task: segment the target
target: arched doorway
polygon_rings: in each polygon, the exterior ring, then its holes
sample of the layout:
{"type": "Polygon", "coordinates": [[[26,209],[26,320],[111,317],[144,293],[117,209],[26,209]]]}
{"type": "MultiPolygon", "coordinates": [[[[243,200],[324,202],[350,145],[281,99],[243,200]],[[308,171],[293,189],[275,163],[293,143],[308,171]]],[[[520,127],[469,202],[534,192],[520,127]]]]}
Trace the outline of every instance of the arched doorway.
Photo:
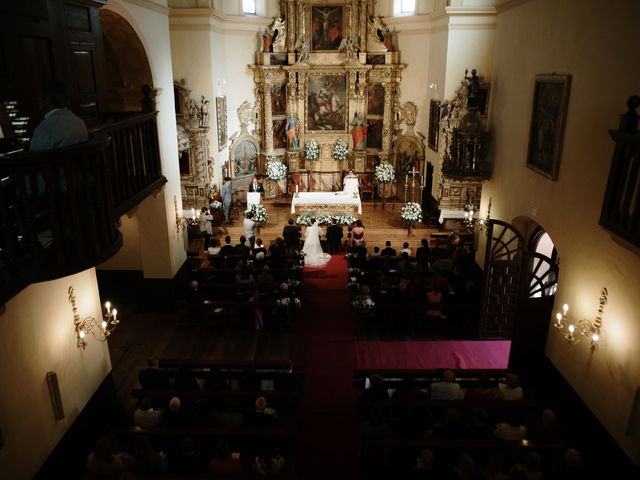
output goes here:
{"type": "Polygon", "coordinates": [[[142,85],[153,85],[152,75],[146,52],[142,43],[135,31],[125,19],[113,11],[103,8],[100,11],[101,26],[103,35],[104,69],[107,111],[141,111],[140,101],[143,97],[141,90],[142,85]]]}

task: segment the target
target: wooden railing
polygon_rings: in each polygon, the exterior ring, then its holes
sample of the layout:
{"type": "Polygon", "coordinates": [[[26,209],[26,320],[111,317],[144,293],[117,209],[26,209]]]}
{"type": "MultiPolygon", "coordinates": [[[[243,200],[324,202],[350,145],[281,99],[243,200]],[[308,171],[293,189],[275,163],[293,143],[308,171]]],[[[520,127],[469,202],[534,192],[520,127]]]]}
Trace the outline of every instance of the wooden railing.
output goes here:
{"type": "Polygon", "coordinates": [[[81,271],[103,262],[115,254],[122,244],[122,236],[114,225],[120,216],[166,182],[161,172],[155,113],[131,116],[108,124],[103,128],[93,129],[91,141],[63,148],[39,152],[24,152],[0,157],[0,306],[31,283],[55,279],[81,271]]]}

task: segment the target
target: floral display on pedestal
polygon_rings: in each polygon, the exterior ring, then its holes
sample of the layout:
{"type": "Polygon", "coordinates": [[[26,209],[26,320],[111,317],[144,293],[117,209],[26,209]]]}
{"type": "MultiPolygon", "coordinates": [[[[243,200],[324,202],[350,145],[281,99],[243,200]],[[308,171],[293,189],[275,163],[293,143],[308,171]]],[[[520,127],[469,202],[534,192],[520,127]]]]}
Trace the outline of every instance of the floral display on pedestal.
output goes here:
{"type": "Polygon", "coordinates": [[[343,161],[347,159],[348,151],[348,146],[342,139],[338,139],[335,144],[333,148],[332,157],[333,155],[334,160],[339,161],[343,161]]]}
{"type": "Polygon", "coordinates": [[[257,226],[262,226],[266,224],[268,219],[268,213],[265,207],[261,204],[252,204],[245,212],[245,217],[249,212],[253,212],[253,219],[257,226]]]}
{"type": "Polygon", "coordinates": [[[270,160],[272,161],[267,162],[266,169],[266,173],[268,178],[277,182],[277,181],[285,179],[287,175],[287,166],[281,162],[274,160],[270,160]]]}
{"type": "Polygon", "coordinates": [[[304,153],[306,160],[311,161],[316,161],[319,157],[319,147],[318,143],[315,139],[311,139],[310,141],[305,144],[304,153]]]}
{"type": "Polygon", "coordinates": [[[415,202],[408,202],[401,208],[400,215],[403,222],[407,228],[409,235],[411,231],[411,228],[417,223],[422,222],[422,209],[420,204],[415,202]]]}

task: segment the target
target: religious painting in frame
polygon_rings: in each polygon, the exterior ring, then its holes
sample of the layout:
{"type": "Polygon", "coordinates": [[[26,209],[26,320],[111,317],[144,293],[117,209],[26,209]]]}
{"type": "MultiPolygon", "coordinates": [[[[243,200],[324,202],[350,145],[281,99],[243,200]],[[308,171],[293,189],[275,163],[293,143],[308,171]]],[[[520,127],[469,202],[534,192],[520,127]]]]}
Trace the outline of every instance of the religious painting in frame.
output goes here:
{"type": "Polygon", "coordinates": [[[227,107],[226,96],[215,97],[216,106],[216,110],[218,147],[219,152],[226,148],[227,138],[227,107]]]}
{"type": "Polygon", "coordinates": [[[571,75],[553,75],[536,75],[535,80],[532,113],[527,160],[527,167],[553,180],[557,179],[562,144],[569,96],[571,79],[571,75]]]}
{"type": "Polygon", "coordinates": [[[367,138],[366,147],[369,149],[382,149],[382,143],[383,119],[367,119],[367,138]]]}
{"type": "Polygon", "coordinates": [[[311,5],[312,51],[336,51],[339,47],[343,37],[343,5],[328,5],[311,5]]]}
{"type": "Polygon", "coordinates": [[[235,145],[233,150],[231,153],[233,173],[235,177],[239,177],[253,175],[257,172],[257,158],[258,152],[255,143],[247,139],[239,142],[235,145]]]}
{"type": "Polygon", "coordinates": [[[367,85],[367,113],[371,115],[383,115],[384,113],[385,90],[383,85],[378,83],[371,83],[367,85]]]}
{"type": "Polygon", "coordinates": [[[346,97],[346,75],[326,75],[308,75],[307,115],[306,130],[310,131],[333,132],[347,132],[346,97]]]}
{"type": "Polygon", "coordinates": [[[286,114],[286,84],[280,85],[271,85],[271,111],[273,115],[281,115],[286,114]]]}
{"type": "Polygon", "coordinates": [[[280,119],[272,121],[273,133],[273,148],[276,149],[286,148],[287,141],[286,137],[285,126],[285,120],[280,119]]]}
{"type": "Polygon", "coordinates": [[[429,124],[428,135],[427,143],[429,148],[437,152],[438,150],[438,144],[440,129],[440,124],[441,106],[440,101],[435,99],[431,99],[430,102],[429,124]]]}

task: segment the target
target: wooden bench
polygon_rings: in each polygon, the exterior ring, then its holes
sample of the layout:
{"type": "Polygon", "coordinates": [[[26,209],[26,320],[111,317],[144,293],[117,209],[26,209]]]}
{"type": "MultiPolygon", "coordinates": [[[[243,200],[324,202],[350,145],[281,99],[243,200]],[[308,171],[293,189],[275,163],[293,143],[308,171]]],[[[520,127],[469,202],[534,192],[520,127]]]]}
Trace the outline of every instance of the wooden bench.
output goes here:
{"type": "MultiPolygon", "coordinates": [[[[353,387],[357,389],[364,389],[366,384],[366,380],[375,375],[383,376],[385,388],[400,388],[405,378],[412,377],[415,381],[415,385],[421,388],[429,388],[432,382],[440,382],[444,369],[434,369],[430,370],[420,369],[396,369],[390,370],[380,369],[376,370],[370,369],[359,369],[354,371],[353,378],[353,387]]],[[[482,375],[486,375],[493,384],[503,382],[508,371],[504,369],[467,369],[455,371],[455,381],[460,383],[467,384],[471,382],[476,382],[482,375]]]]}

